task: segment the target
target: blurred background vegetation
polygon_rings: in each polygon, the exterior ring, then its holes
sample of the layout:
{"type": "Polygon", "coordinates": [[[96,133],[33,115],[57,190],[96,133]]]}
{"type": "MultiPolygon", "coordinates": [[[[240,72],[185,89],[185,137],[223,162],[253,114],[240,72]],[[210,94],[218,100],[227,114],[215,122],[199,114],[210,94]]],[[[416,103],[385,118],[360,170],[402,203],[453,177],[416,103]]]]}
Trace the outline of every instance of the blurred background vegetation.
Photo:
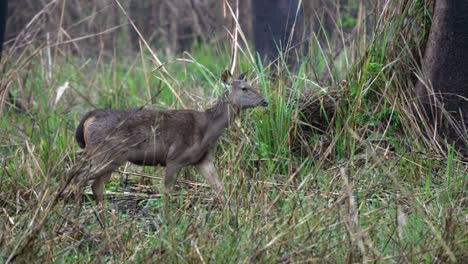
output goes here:
{"type": "MultiPolygon", "coordinates": [[[[109,54],[113,54],[115,48],[123,54],[131,55],[139,51],[139,38],[125,16],[113,0],[80,1],[76,0],[40,2],[29,0],[10,1],[7,24],[6,39],[10,41],[27,32],[22,41],[46,42],[46,34],[49,34],[49,38],[59,42],[81,39],[68,46],[75,54],[86,55],[97,53],[102,48],[109,54]]],[[[175,54],[179,54],[184,51],[191,51],[196,43],[206,43],[213,45],[230,41],[229,33],[235,24],[232,14],[224,1],[214,0],[189,0],[167,1],[161,0],[149,1],[123,0],[121,4],[151,47],[175,54]]],[[[385,4],[385,1],[355,0],[327,1],[323,0],[303,1],[269,1],[232,0],[227,1],[236,12],[238,2],[239,23],[249,42],[253,44],[256,36],[262,34],[260,29],[255,28],[256,17],[268,17],[268,9],[279,2],[281,10],[276,12],[276,21],[283,22],[280,15],[286,15],[291,23],[295,20],[298,4],[302,2],[296,27],[302,41],[311,37],[310,35],[328,35],[331,42],[342,42],[340,34],[345,33],[344,39],[349,42],[351,38],[362,25],[366,25],[365,31],[370,35],[385,4]]],[[[271,25],[271,27],[285,28],[292,26],[284,24],[271,25]]]]}

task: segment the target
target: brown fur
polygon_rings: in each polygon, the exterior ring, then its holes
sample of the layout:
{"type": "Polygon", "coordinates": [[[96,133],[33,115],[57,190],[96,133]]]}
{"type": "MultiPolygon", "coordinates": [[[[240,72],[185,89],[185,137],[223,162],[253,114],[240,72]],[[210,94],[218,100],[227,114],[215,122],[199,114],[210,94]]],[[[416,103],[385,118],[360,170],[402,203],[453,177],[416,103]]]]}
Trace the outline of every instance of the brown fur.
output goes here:
{"type": "Polygon", "coordinates": [[[90,161],[90,165],[81,175],[79,181],[80,188],[89,180],[94,180],[92,187],[93,192],[98,202],[102,202],[104,186],[110,178],[110,174],[127,161],[137,165],[150,166],[162,165],[166,167],[166,174],[164,182],[166,188],[171,189],[175,182],[180,168],[187,166],[195,166],[215,190],[220,199],[224,201],[224,189],[218,177],[213,163],[217,140],[234,119],[239,110],[260,105],[267,106],[269,102],[245,81],[245,75],[241,75],[232,85],[231,91],[226,93],[218,103],[205,111],[187,110],[176,110],[162,111],[142,109],[134,110],[95,110],[87,113],[80,123],[76,132],[76,138],[81,147],[85,147],[86,154],[90,161]]]}

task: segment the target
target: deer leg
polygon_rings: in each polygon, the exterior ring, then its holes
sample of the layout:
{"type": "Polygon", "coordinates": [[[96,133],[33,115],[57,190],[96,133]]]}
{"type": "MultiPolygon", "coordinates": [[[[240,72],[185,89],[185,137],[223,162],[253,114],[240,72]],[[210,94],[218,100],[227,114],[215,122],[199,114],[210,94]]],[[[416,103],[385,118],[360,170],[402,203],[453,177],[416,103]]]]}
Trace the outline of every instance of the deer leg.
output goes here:
{"type": "Polygon", "coordinates": [[[104,161],[104,159],[93,159],[91,162],[91,166],[87,169],[82,171],[76,180],[77,182],[77,188],[75,194],[75,210],[76,216],[78,216],[82,206],[83,191],[86,184],[89,180],[93,180],[92,189],[93,194],[97,204],[102,204],[103,200],[103,193],[105,184],[109,181],[112,172],[120,166],[120,162],[113,161],[107,164],[104,161]]]}
{"type": "Polygon", "coordinates": [[[177,175],[180,170],[182,167],[182,165],[178,164],[168,164],[166,167],[166,174],[164,179],[164,183],[166,191],[171,191],[177,179],[177,175]]]}
{"type": "Polygon", "coordinates": [[[104,188],[107,183],[110,179],[112,172],[108,172],[97,178],[93,181],[92,188],[93,194],[97,205],[102,211],[101,210],[101,215],[103,223],[103,226],[106,226],[107,221],[106,212],[104,209],[104,188]]]}
{"type": "Polygon", "coordinates": [[[75,212],[75,217],[78,217],[81,210],[82,205],[83,193],[85,182],[79,182],[74,188],[75,209],[74,214],[75,212]]]}
{"type": "Polygon", "coordinates": [[[104,198],[104,188],[110,179],[112,172],[110,172],[105,174],[104,174],[93,181],[92,188],[93,194],[97,204],[103,204],[104,198]]]}
{"type": "Polygon", "coordinates": [[[225,203],[225,196],[224,198],[225,192],[222,183],[219,178],[215,167],[210,154],[207,158],[200,163],[196,165],[196,167],[200,173],[208,182],[211,186],[215,189],[217,198],[223,203],[225,203]]]}

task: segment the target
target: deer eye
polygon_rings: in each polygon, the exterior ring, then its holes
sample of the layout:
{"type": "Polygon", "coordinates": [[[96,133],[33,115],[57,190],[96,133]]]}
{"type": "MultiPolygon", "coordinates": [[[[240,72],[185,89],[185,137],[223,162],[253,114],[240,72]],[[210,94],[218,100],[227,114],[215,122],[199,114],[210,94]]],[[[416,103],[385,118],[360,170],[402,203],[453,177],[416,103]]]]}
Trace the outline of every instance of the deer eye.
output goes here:
{"type": "Polygon", "coordinates": [[[247,88],[245,87],[243,87],[241,88],[243,92],[246,92],[247,90],[247,88]]]}

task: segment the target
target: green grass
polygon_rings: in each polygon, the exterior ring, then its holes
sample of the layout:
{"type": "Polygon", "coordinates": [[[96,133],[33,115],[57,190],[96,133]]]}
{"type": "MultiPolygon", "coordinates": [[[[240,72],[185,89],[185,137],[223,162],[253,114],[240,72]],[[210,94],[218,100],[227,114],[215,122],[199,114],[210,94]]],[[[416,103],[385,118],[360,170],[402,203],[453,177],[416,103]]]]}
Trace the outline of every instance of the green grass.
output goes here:
{"type": "MultiPolygon", "coordinates": [[[[173,61],[166,66],[176,83],[159,70],[154,72],[148,56],[83,61],[66,52],[56,62],[52,80],[47,80],[39,57],[33,57],[28,71],[18,71],[10,89],[20,94],[28,109],[27,115],[5,108],[0,123],[0,204],[0,257],[3,261],[66,262],[120,262],[209,263],[344,262],[374,261],[379,262],[429,262],[462,261],[467,255],[466,196],[468,167],[453,146],[439,138],[433,143],[418,129],[425,124],[414,123],[415,115],[402,71],[405,47],[393,47],[402,20],[387,18],[385,35],[374,35],[366,55],[351,64],[330,61],[316,42],[311,45],[310,56],[302,58],[297,72],[290,72],[280,63],[280,77],[271,78],[272,71],[241,57],[239,71],[250,70],[256,79],[255,84],[271,103],[269,108],[248,110],[220,140],[216,164],[229,198],[226,207],[213,202],[213,190],[196,184],[205,182],[193,169],[185,169],[178,177],[189,181],[179,183],[182,190],[170,197],[137,198],[107,195],[107,228],[102,228],[92,202],[86,203],[78,219],[72,216],[72,205],[59,201],[55,206],[49,206],[59,183],[82,158],[74,139],[74,131],[82,114],[94,108],[137,108],[141,106],[163,109],[187,107],[201,109],[211,104],[223,91],[217,79],[230,62],[229,49],[198,44],[185,62],[173,61]],[[326,134],[303,134],[299,100],[306,90],[327,86],[314,77],[313,68],[321,75],[330,69],[336,82],[329,84],[340,93],[333,125],[326,134]],[[55,108],[55,89],[68,80],[71,85],[55,108]],[[437,142],[445,148],[442,152],[431,146],[437,142]],[[340,87],[338,81],[347,79],[348,87],[340,87]]],[[[118,193],[129,187],[136,187],[140,177],[129,175],[115,172],[106,189],[118,193]]],[[[120,168],[127,173],[139,172],[162,178],[163,169],[131,167],[120,168]]],[[[160,179],[143,182],[157,194],[162,185],[160,179]]],[[[419,4],[408,7],[404,14],[413,12],[419,4]]],[[[347,47],[349,57],[359,52],[347,47]]]]}

